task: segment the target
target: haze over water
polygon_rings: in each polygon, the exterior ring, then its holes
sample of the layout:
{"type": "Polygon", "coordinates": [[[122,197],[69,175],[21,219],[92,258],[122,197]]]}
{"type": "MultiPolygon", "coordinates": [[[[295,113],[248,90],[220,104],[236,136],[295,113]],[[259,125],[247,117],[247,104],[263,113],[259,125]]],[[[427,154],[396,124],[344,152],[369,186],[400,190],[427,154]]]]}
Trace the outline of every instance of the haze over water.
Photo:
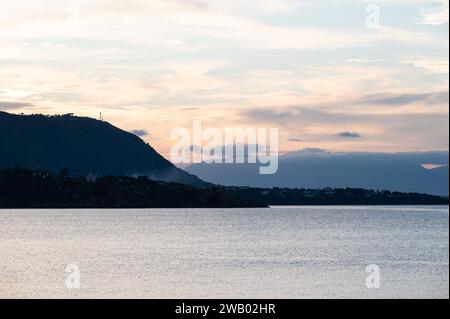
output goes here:
{"type": "Polygon", "coordinates": [[[449,210],[447,206],[431,207],[274,207],[269,209],[93,210],[0,210],[0,298],[16,297],[39,298],[331,298],[449,298],[449,210]],[[80,269],[81,289],[67,289],[65,285],[65,266],[76,263],[80,269]],[[381,270],[381,289],[368,289],[365,284],[366,265],[377,264],[381,270]]]}

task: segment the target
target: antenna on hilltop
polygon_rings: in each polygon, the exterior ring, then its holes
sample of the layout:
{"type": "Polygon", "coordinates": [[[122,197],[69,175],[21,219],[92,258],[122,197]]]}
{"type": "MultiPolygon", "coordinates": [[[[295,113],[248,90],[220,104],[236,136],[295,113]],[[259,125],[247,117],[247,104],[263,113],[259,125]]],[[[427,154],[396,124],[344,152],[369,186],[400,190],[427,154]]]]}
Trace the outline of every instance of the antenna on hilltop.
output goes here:
{"type": "Polygon", "coordinates": [[[100,112],[99,119],[99,120],[103,122],[103,117],[102,112],[100,112]]]}

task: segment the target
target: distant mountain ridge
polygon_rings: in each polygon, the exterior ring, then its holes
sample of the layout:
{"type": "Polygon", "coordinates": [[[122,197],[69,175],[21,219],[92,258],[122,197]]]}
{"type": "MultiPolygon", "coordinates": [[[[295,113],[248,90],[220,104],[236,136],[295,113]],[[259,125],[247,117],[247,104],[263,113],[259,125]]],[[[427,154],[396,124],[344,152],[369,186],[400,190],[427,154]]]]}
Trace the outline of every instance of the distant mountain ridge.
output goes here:
{"type": "Polygon", "coordinates": [[[6,168],[18,165],[35,170],[51,171],[56,173],[65,168],[69,170],[70,174],[80,175],[95,174],[101,176],[109,175],[120,176],[148,176],[153,179],[186,184],[196,186],[203,186],[208,185],[196,177],[187,173],[173,165],[137,136],[113,126],[109,123],[85,117],[77,117],[70,114],[58,116],[30,115],[17,115],[0,112],[0,168],[6,168]]]}
{"type": "Polygon", "coordinates": [[[314,189],[330,187],[335,188],[358,188],[404,192],[413,192],[447,196],[449,192],[449,155],[448,151],[424,152],[389,153],[351,152],[336,153],[318,149],[307,149],[300,151],[280,155],[278,172],[273,175],[259,175],[259,165],[251,164],[196,164],[186,167],[185,170],[209,182],[229,186],[246,186],[264,188],[278,187],[285,188],[310,188],[314,189]],[[422,164],[433,164],[434,169],[426,169],[422,164]]]}

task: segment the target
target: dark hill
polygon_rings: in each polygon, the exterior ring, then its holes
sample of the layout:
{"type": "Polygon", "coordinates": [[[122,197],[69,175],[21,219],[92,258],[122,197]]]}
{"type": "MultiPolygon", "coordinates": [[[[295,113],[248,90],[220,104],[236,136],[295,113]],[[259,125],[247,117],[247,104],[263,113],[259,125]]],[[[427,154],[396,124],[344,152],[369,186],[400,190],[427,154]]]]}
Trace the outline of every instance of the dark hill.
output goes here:
{"type": "Polygon", "coordinates": [[[135,178],[131,177],[107,176],[101,177],[94,181],[82,176],[53,175],[47,172],[37,172],[17,167],[13,169],[0,169],[0,208],[230,208],[253,207],[266,207],[250,200],[242,199],[238,196],[219,187],[210,187],[202,189],[177,183],[157,182],[144,177],[135,178]]]}
{"type": "Polygon", "coordinates": [[[70,174],[79,175],[96,174],[100,176],[110,175],[119,176],[145,175],[153,179],[181,183],[203,187],[206,183],[176,167],[165,159],[139,137],[115,127],[108,123],[89,118],[70,115],[55,116],[33,115],[16,115],[0,112],[0,168],[14,167],[18,165],[35,170],[50,171],[56,173],[65,168],[69,170],[70,174]]]}

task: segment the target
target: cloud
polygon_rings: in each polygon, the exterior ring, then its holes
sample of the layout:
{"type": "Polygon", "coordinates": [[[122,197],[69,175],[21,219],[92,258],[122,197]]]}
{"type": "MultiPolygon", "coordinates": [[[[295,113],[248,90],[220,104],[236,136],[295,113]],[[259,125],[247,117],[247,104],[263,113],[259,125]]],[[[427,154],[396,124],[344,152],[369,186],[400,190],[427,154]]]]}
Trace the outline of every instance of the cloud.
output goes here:
{"type": "Polygon", "coordinates": [[[378,1],[370,0],[332,0],[338,2],[353,2],[367,4],[371,4],[375,3],[381,6],[382,10],[390,5],[391,10],[397,6],[404,8],[413,8],[417,9],[418,18],[416,16],[416,23],[420,24],[429,25],[433,25],[438,26],[449,22],[449,0],[376,0],[378,1]]]}
{"type": "Polygon", "coordinates": [[[310,127],[314,125],[328,125],[330,128],[336,125],[357,124],[366,123],[374,119],[378,120],[411,116],[419,118],[423,116],[424,119],[429,116],[434,117],[440,117],[444,114],[448,114],[449,91],[440,91],[438,92],[416,93],[378,93],[352,98],[319,103],[313,103],[301,105],[294,105],[269,108],[251,108],[243,111],[241,115],[255,122],[264,123],[272,123],[283,126],[306,127],[310,127]],[[412,104],[422,107],[416,107],[413,112],[410,108],[392,108],[392,106],[408,106],[412,104]],[[372,108],[364,108],[361,106],[375,106],[372,108]],[[431,108],[431,106],[438,106],[441,108],[431,108]]]}
{"type": "Polygon", "coordinates": [[[282,155],[284,159],[298,159],[299,157],[322,156],[326,156],[331,154],[328,150],[320,148],[316,148],[312,147],[313,148],[306,148],[298,150],[287,152],[286,153],[282,155]]]}
{"type": "Polygon", "coordinates": [[[444,167],[446,167],[449,165],[447,164],[428,163],[425,163],[420,165],[422,166],[422,167],[427,170],[432,170],[444,167]]]}
{"type": "Polygon", "coordinates": [[[149,135],[148,131],[144,129],[134,129],[136,130],[132,130],[131,133],[139,137],[144,137],[149,135]]]}
{"type": "Polygon", "coordinates": [[[449,94],[448,90],[443,92],[421,93],[395,94],[385,93],[374,94],[362,98],[362,102],[366,104],[381,105],[406,105],[416,103],[422,103],[428,105],[432,105],[449,104],[449,94]]]}
{"type": "Polygon", "coordinates": [[[384,26],[372,31],[365,28],[345,29],[320,27],[300,23],[280,24],[261,19],[254,12],[262,10],[272,15],[278,12],[287,12],[296,6],[295,1],[254,0],[250,4],[251,10],[246,10],[246,1],[235,1],[229,5],[223,5],[223,1],[126,0],[118,2],[100,0],[94,1],[79,1],[77,17],[79,24],[68,29],[67,7],[59,2],[48,0],[38,5],[30,4],[26,11],[21,6],[13,4],[3,5],[0,14],[0,37],[22,39],[34,38],[56,40],[71,38],[79,40],[104,42],[121,41],[129,45],[139,44],[162,48],[174,49],[174,45],[179,48],[220,47],[225,43],[242,48],[271,49],[330,49],[366,46],[379,43],[392,42],[423,44],[439,40],[428,33],[384,26]]]}
{"type": "Polygon", "coordinates": [[[282,135],[283,131],[292,132],[305,138],[304,147],[311,147],[330,148],[344,150],[362,150],[399,151],[443,149],[448,149],[448,105],[442,104],[438,108],[418,105],[394,108],[390,105],[384,105],[373,107],[365,107],[362,103],[357,104],[354,100],[349,100],[347,105],[345,101],[340,101],[335,105],[346,105],[343,109],[332,105],[286,106],[273,109],[249,109],[241,114],[255,125],[264,125],[272,127],[278,127],[282,135]],[[353,131],[348,133],[363,132],[364,139],[346,134],[337,140],[335,132],[347,132],[347,127],[352,127],[353,131]]]}
{"type": "Polygon", "coordinates": [[[345,61],[348,63],[365,64],[380,63],[385,62],[384,60],[380,59],[376,59],[358,58],[352,58],[345,61]]]}
{"type": "Polygon", "coordinates": [[[292,121],[298,114],[299,109],[295,108],[285,110],[257,109],[245,110],[242,114],[246,117],[257,122],[266,122],[283,123],[292,121]]]}
{"type": "Polygon", "coordinates": [[[449,61],[447,57],[447,59],[428,57],[420,57],[411,57],[403,61],[404,64],[408,64],[418,68],[424,69],[426,73],[433,74],[449,74],[449,61]]]}
{"type": "Polygon", "coordinates": [[[355,139],[363,137],[358,133],[345,131],[346,132],[341,132],[336,135],[339,137],[344,138],[348,138],[355,139]]]}
{"type": "Polygon", "coordinates": [[[421,24],[436,25],[441,25],[449,22],[449,0],[436,0],[432,7],[430,8],[423,9],[421,13],[422,17],[420,22],[421,24]]]}
{"type": "Polygon", "coordinates": [[[299,138],[289,138],[288,141],[291,142],[304,142],[304,140],[299,138]]]}
{"type": "Polygon", "coordinates": [[[432,93],[448,90],[448,80],[441,75],[448,74],[448,59],[444,53],[449,44],[443,27],[413,25],[421,14],[430,14],[424,22],[437,21],[429,18],[441,8],[435,5],[438,0],[380,0],[382,12],[382,27],[369,29],[364,26],[365,14],[363,0],[125,0],[121,1],[89,0],[64,1],[42,0],[24,4],[12,1],[3,3],[0,13],[0,99],[11,104],[0,105],[1,110],[27,107],[21,101],[33,102],[33,111],[49,113],[75,113],[93,117],[102,111],[107,120],[129,131],[136,127],[152,132],[152,142],[159,151],[168,154],[171,144],[168,138],[173,127],[189,127],[193,118],[201,119],[214,127],[239,124],[243,127],[272,123],[286,129],[280,140],[282,150],[291,150],[297,145],[338,149],[349,148],[394,147],[428,148],[432,143],[447,141],[438,131],[442,130],[448,93],[432,93]],[[389,136],[400,125],[417,139],[417,143],[407,143],[389,136]],[[336,133],[348,130],[362,132],[364,140],[336,138],[336,133]],[[420,136],[421,130],[427,130],[426,137],[420,136]]]}
{"type": "Polygon", "coordinates": [[[34,106],[32,104],[24,102],[16,102],[4,101],[0,101],[0,110],[11,110],[23,108],[28,107],[34,106]]]}

